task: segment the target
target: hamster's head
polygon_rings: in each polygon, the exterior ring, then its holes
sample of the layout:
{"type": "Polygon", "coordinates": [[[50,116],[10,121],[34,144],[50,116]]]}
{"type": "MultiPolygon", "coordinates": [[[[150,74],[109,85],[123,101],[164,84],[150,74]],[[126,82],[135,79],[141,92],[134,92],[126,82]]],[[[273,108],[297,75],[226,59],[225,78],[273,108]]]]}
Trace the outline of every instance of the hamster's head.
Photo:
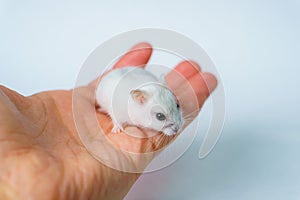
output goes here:
{"type": "Polygon", "coordinates": [[[131,112],[130,116],[133,124],[141,126],[162,132],[166,135],[171,135],[175,134],[180,131],[184,123],[181,109],[177,100],[173,93],[165,86],[160,84],[154,83],[155,84],[150,84],[131,91],[130,95],[132,100],[131,107],[131,112]]]}

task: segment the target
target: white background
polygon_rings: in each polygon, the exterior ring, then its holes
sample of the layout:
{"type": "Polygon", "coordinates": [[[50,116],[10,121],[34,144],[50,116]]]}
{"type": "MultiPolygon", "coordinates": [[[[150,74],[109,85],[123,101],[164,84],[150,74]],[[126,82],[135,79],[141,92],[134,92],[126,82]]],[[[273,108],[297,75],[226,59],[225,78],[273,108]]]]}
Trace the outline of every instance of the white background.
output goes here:
{"type": "Polygon", "coordinates": [[[238,199],[300,199],[300,139],[299,134],[300,105],[299,78],[300,28],[300,4],[298,0],[282,1],[235,1],[231,0],[227,1],[157,1],[108,1],[0,1],[0,83],[27,95],[50,89],[72,89],[82,63],[93,50],[104,41],[121,32],[143,27],[165,28],[177,31],[186,35],[201,45],[215,62],[220,72],[226,93],[226,116],[224,129],[219,142],[211,154],[203,160],[198,160],[197,155],[203,133],[199,132],[196,140],[185,154],[174,164],[162,170],[141,176],[125,199],[238,199]]]}

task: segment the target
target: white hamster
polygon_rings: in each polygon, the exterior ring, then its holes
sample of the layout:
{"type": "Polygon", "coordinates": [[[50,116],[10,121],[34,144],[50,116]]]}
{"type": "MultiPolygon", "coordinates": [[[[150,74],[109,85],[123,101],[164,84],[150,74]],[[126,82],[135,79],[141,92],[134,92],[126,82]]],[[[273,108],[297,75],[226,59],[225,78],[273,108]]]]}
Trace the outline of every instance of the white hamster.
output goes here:
{"type": "Polygon", "coordinates": [[[162,132],[167,135],[172,135],[180,131],[184,123],[181,109],[173,93],[167,88],[165,84],[158,80],[153,74],[146,70],[136,67],[126,67],[113,70],[103,77],[100,81],[96,90],[96,100],[100,107],[99,111],[109,114],[113,122],[114,126],[111,132],[118,133],[124,130],[123,127],[126,124],[147,128],[162,132]]]}

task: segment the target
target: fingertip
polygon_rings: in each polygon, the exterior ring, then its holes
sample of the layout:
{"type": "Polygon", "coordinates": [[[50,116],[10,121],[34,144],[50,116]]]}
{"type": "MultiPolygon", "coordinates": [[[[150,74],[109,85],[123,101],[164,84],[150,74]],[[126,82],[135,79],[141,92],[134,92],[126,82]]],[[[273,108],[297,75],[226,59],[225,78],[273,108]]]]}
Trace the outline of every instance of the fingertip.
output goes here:
{"type": "MultiPolygon", "coordinates": [[[[153,49],[151,44],[147,42],[143,42],[139,43],[135,45],[130,49],[128,53],[130,54],[132,52],[138,52],[140,57],[145,59],[145,61],[143,62],[148,62],[149,59],[152,54],[153,49]]],[[[145,63],[142,64],[147,64],[145,63]]]]}
{"type": "Polygon", "coordinates": [[[202,72],[202,76],[210,93],[214,91],[218,84],[218,80],[217,79],[213,74],[208,72],[204,72],[203,74],[202,72]]]}
{"type": "Polygon", "coordinates": [[[150,43],[146,42],[141,42],[131,47],[131,50],[143,49],[147,49],[152,51],[152,45],[150,43]]]}
{"type": "Polygon", "coordinates": [[[175,70],[181,74],[186,78],[187,78],[194,75],[194,74],[199,72],[201,71],[201,67],[200,66],[197,62],[190,60],[185,60],[181,62],[175,67],[175,70]]]}
{"type": "Polygon", "coordinates": [[[177,88],[181,85],[188,79],[192,77],[197,74],[199,75],[201,71],[201,67],[200,66],[197,62],[190,60],[184,60],[175,66],[175,68],[168,73],[166,77],[167,84],[172,88],[177,88]]]}
{"type": "Polygon", "coordinates": [[[197,71],[201,71],[201,67],[200,66],[196,61],[190,60],[186,60],[181,63],[184,63],[189,64],[194,67],[195,70],[197,71]]]}
{"type": "Polygon", "coordinates": [[[130,49],[126,54],[121,57],[119,61],[115,64],[113,68],[118,68],[128,66],[144,67],[148,62],[152,54],[152,45],[146,42],[142,42],[140,43],[139,43],[130,48],[130,49]]]}

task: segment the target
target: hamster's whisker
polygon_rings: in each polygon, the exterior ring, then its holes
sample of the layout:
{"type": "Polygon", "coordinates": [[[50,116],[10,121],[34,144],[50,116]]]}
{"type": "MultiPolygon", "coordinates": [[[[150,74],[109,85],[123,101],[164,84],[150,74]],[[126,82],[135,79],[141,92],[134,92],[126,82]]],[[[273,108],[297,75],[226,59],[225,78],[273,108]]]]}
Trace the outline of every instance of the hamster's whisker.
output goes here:
{"type": "Polygon", "coordinates": [[[185,118],[182,119],[184,119],[184,123],[188,122],[192,122],[194,119],[194,117],[189,117],[185,118]]]}
{"type": "Polygon", "coordinates": [[[166,139],[167,138],[163,135],[162,134],[161,139],[159,145],[159,146],[163,147],[161,146],[164,146],[166,139]]]}
{"type": "Polygon", "coordinates": [[[199,111],[195,111],[188,114],[184,115],[183,116],[184,120],[186,118],[192,117],[190,116],[195,117],[197,116],[199,111]]]}
{"type": "Polygon", "coordinates": [[[188,115],[190,116],[183,116],[183,119],[191,119],[192,117],[192,115],[188,115]]]}
{"type": "Polygon", "coordinates": [[[192,119],[191,120],[195,118],[192,116],[188,116],[190,117],[183,117],[184,120],[192,119]]]}
{"type": "Polygon", "coordinates": [[[168,142],[168,137],[166,135],[162,134],[158,141],[158,146],[161,147],[165,146],[168,142]]]}

